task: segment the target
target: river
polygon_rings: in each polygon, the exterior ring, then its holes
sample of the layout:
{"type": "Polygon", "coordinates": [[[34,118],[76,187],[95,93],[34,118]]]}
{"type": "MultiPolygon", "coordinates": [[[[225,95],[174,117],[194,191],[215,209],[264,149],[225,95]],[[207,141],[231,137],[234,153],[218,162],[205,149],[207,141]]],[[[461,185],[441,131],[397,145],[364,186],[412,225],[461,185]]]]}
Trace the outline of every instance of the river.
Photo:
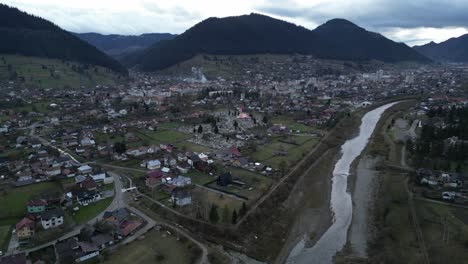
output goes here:
{"type": "Polygon", "coordinates": [[[347,191],[348,176],[350,172],[352,163],[361,153],[365,148],[382,114],[389,108],[398,102],[394,102],[381,106],[365,114],[362,119],[358,136],[345,142],[340,149],[342,155],[335,165],[333,172],[331,196],[331,209],[333,216],[333,222],[329,228],[312,248],[305,248],[305,238],[297,244],[291,252],[286,263],[309,264],[328,264],[333,262],[333,256],[343,248],[346,243],[348,230],[351,223],[353,210],[351,194],[347,191]]]}

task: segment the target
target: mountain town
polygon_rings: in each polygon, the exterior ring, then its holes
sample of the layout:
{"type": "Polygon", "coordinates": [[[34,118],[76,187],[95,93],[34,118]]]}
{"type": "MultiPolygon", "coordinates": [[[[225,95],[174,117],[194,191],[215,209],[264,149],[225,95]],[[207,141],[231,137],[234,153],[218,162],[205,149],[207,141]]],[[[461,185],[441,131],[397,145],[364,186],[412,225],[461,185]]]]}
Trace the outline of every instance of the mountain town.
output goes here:
{"type": "Polygon", "coordinates": [[[443,42],[411,47],[367,30],[345,19],[332,19],[313,30],[265,15],[256,14],[206,19],[180,34],[155,33],[136,36],[72,33],[42,18],[0,3],[0,32],[4,37],[0,46],[0,263],[358,263],[464,263],[468,255],[468,68],[465,45],[466,35],[443,42]]]}

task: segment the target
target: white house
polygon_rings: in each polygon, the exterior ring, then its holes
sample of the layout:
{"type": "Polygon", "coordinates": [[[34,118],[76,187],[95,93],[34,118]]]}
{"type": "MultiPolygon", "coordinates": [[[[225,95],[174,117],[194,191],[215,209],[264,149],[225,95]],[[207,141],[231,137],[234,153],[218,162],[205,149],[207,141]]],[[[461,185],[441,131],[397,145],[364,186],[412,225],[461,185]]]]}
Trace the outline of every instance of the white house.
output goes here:
{"type": "Polygon", "coordinates": [[[206,162],[207,161],[209,157],[205,154],[204,153],[200,153],[198,156],[200,159],[201,160],[206,162]]]}
{"type": "Polygon", "coordinates": [[[103,182],[105,184],[109,184],[114,182],[114,178],[108,175],[104,172],[96,174],[92,175],[91,174],[92,179],[96,182],[103,182]]]}
{"type": "Polygon", "coordinates": [[[62,225],[64,220],[63,218],[64,214],[63,210],[58,208],[50,210],[46,211],[45,211],[40,214],[41,218],[41,224],[44,229],[48,229],[57,227],[62,225]]]}
{"type": "Polygon", "coordinates": [[[82,165],[84,166],[80,166],[78,169],[78,171],[82,174],[87,174],[92,172],[92,168],[88,165],[82,165]]]}
{"type": "Polygon", "coordinates": [[[45,172],[46,175],[51,177],[60,175],[61,173],[61,168],[58,164],[54,164],[54,165],[46,169],[45,172]]]}
{"type": "Polygon", "coordinates": [[[160,168],[161,166],[161,162],[158,160],[151,160],[147,162],[147,168],[150,170],[155,170],[160,168]]]}
{"type": "Polygon", "coordinates": [[[184,187],[192,184],[191,179],[192,178],[181,176],[179,176],[175,178],[168,177],[164,178],[161,179],[162,183],[163,183],[179,187],[184,187]]]}
{"type": "Polygon", "coordinates": [[[81,191],[77,193],[76,198],[78,203],[85,206],[92,203],[99,201],[102,197],[101,196],[98,192],[94,191],[81,191]]]}
{"type": "Polygon", "coordinates": [[[177,205],[180,206],[190,205],[192,202],[192,198],[189,192],[184,190],[177,190],[171,193],[171,201],[177,205]]]}
{"type": "Polygon", "coordinates": [[[95,145],[95,141],[94,140],[89,138],[90,137],[84,137],[80,142],[83,147],[89,146],[93,146],[95,145]]]}

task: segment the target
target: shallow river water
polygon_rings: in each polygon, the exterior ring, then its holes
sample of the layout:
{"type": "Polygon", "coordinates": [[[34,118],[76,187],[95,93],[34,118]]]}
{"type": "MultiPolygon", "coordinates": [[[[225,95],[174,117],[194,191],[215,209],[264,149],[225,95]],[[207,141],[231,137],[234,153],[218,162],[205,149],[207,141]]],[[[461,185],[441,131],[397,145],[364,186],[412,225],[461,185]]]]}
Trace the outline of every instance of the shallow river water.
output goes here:
{"type": "Polygon", "coordinates": [[[362,119],[358,136],[345,142],[341,148],[341,157],[336,163],[333,171],[331,197],[331,209],[333,216],[333,222],[329,228],[313,247],[309,248],[305,248],[305,240],[300,241],[291,252],[286,263],[311,264],[325,264],[332,263],[334,255],[342,249],[346,243],[348,230],[351,223],[353,210],[351,194],[347,190],[347,184],[352,162],[359,156],[366,146],[381,116],[386,110],[397,103],[390,103],[379,107],[365,114],[362,119]]]}

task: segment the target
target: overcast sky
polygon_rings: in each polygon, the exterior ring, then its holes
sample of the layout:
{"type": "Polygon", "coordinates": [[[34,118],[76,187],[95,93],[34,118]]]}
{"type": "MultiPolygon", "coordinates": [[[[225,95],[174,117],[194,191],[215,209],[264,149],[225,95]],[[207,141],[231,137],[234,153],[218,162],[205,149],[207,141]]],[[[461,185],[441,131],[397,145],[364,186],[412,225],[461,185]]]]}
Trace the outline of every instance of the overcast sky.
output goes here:
{"type": "Polygon", "coordinates": [[[80,33],[87,32],[96,32],[106,34],[137,34],[157,32],[181,33],[203,19],[214,16],[219,17],[247,14],[253,12],[265,14],[304,26],[310,29],[333,18],[345,18],[369,30],[378,32],[396,41],[404,42],[411,46],[432,41],[439,42],[468,33],[468,0],[462,0],[75,0],[0,0],[1,3],[7,4],[47,19],[67,30],[80,33]]]}

